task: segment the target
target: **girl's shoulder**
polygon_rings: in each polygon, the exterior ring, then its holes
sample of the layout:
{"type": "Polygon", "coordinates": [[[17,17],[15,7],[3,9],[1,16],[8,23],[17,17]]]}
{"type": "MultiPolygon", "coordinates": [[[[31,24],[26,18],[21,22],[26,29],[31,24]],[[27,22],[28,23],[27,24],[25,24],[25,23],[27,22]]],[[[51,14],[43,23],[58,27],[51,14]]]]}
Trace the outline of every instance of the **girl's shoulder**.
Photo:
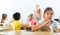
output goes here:
{"type": "Polygon", "coordinates": [[[54,20],[53,21],[52,19],[52,23],[55,24],[58,22],[54,20]]]}

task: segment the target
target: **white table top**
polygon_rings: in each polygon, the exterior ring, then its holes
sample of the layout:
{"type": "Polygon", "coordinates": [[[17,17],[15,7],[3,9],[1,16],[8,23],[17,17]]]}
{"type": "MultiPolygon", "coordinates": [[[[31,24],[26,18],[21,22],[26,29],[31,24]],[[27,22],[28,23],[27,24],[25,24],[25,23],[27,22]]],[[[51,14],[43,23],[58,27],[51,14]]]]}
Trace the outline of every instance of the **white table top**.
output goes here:
{"type": "Polygon", "coordinates": [[[0,32],[1,35],[60,35],[60,33],[56,33],[46,32],[34,32],[23,30],[19,31],[8,31],[0,32]]]}

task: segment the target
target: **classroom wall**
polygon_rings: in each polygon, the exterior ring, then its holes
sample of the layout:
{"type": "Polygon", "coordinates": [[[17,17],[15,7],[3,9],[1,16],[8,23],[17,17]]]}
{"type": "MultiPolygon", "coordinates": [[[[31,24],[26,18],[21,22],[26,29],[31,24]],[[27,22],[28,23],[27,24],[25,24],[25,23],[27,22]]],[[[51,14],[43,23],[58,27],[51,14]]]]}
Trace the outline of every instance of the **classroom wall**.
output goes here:
{"type": "Polygon", "coordinates": [[[21,19],[24,23],[25,21],[26,23],[27,17],[30,13],[34,13],[35,5],[38,4],[39,4],[42,12],[42,15],[44,10],[46,7],[52,7],[55,13],[56,14],[52,17],[55,18],[60,18],[60,0],[0,0],[0,20],[1,18],[1,14],[5,13],[9,15],[8,16],[9,21],[13,19],[12,18],[13,13],[18,12],[22,13],[21,14],[21,19]]]}

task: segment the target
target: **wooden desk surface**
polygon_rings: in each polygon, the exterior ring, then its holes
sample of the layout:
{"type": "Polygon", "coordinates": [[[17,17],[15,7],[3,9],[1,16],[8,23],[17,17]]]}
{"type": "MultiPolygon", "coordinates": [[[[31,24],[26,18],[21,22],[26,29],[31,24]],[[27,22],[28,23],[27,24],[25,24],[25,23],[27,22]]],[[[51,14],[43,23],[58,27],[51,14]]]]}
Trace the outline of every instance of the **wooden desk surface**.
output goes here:
{"type": "MultiPolygon", "coordinates": [[[[60,35],[60,33],[57,33],[45,32],[38,31],[34,32],[25,30],[17,31],[8,31],[8,28],[5,29],[3,26],[2,29],[0,31],[0,35],[60,35]],[[4,31],[1,31],[2,30],[4,31]]],[[[1,27],[0,26],[0,28],[1,28],[1,27]]]]}
{"type": "Polygon", "coordinates": [[[19,31],[8,31],[0,32],[0,35],[60,35],[60,33],[56,33],[46,32],[34,32],[23,30],[19,31]]]}
{"type": "Polygon", "coordinates": [[[0,31],[0,35],[60,35],[60,33],[56,33],[48,32],[44,31],[46,32],[38,31],[34,32],[25,30],[17,31],[8,31],[8,28],[0,27],[1,28],[0,31]],[[2,31],[1,32],[1,30],[2,30],[2,31]]]}

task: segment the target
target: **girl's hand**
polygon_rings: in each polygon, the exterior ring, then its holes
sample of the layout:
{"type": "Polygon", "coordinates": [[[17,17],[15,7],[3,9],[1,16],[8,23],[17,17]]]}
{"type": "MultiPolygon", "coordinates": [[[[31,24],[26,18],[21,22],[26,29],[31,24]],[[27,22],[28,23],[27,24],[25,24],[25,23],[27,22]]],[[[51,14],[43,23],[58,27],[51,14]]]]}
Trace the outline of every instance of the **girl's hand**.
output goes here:
{"type": "Polygon", "coordinates": [[[45,26],[47,26],[51,25],[51,20],[47,20],[49,21],[45,21],[45,26]]]}

